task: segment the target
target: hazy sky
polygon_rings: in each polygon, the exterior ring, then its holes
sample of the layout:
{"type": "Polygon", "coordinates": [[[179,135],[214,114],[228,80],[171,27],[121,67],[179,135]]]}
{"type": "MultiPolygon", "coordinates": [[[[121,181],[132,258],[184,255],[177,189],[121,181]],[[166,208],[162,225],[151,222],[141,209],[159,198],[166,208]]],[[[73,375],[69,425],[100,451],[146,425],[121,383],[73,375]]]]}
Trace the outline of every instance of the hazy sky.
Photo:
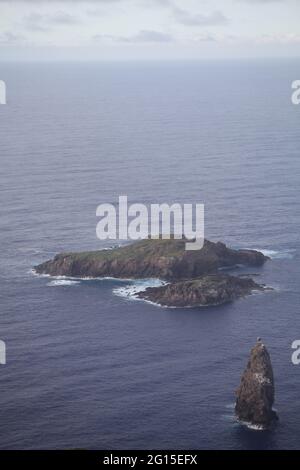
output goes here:
{"type": "Polygon", "coordinates": [[[53,0],[0,0],[0,59],[99,59],[108,60],[123,59],[186,59],[246,57],[300,57],[300,0],[53,0]]]}

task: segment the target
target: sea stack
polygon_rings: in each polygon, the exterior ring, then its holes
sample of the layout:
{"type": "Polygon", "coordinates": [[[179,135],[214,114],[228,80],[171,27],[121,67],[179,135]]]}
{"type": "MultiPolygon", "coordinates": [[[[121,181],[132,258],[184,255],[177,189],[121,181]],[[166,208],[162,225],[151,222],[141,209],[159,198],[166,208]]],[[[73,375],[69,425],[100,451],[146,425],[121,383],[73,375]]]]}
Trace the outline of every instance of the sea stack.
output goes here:
{"type": "Polygon", "coordinates": [[[278,419],[277,415],[272,408],[274,401],[275,393],[273,371],[270,356],[265,345],[262,342],[258,337],[256,344],[251,351],[249,360],[246,368],[242,376],[240,385],[237,391],[237,396],[235,408],[235,412],[238,420],[245,423],[251,427],[262,430],[270,428],[274,422],[278,419]]]}

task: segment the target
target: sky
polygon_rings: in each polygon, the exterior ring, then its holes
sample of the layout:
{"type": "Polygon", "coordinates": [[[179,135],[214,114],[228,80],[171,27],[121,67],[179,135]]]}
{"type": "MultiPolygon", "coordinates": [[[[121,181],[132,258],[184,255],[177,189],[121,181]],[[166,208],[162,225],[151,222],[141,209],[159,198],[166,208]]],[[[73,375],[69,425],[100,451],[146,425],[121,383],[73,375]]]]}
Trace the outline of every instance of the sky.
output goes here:
{"type": "Polygon", "coordinates": [[[0,60],[153,60],[250,58],[279,57],[300,57],[300,0],[0,0],[0,60]]]}

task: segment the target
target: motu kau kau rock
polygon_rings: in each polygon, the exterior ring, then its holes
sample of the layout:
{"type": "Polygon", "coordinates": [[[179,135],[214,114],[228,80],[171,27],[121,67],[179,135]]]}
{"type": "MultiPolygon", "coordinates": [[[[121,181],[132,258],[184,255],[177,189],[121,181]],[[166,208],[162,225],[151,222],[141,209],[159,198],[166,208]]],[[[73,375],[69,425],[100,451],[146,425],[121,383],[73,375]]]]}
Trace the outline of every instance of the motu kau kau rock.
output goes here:
{"type": "Polygon", "coordinates": [[[237,396],[235,409],[236,415],[239,420],[259,429],[267,429],[278,419],[277,415],[272,408],[274,401],[275,392],[273,371],[270,357],[265,345],[258,339],[257,343],[251,351],[250,357],[246,368],[242,376],[240,385],[237,391],[237,396]]]}

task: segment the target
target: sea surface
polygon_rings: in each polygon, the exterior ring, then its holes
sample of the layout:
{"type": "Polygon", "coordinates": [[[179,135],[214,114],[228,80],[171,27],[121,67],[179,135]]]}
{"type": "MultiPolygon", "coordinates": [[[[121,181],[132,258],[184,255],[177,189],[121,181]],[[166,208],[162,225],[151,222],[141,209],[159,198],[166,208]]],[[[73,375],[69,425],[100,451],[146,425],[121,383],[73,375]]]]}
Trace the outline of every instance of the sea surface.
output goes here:
{"type": "Polygon", "coordinates": [[[266,61],[153,63],[0,63],[0,79],[6,80],[8,104],[0,107],[0,248],[0,338],[7,343],[7,365],[0,365],[0,449],[69,449],[295,449],[300,447],[300,367],[291,363],[291,343],[300,337],[300,108],[291,104],[291,82],[300,78],[300,61],[266,61]],[[202,309],[168,309],[133,300],[127,294],[148,281],[87,280],[55,279],[33,276],[32,267],[62,251],[100,249],[111,244],[96,239],[96,206],[104,202],[116,203],[119,195],[128,195],[130,203],[205,203],[205,236],[213,241],[222,240],[231,246],[266,250],[273,258],[263,268],[253,270],[257,280],[275,288],[272,292],[254,295],[225,306],[202,309]],[[280,419],[276,428],[268,432],[252,431],[236,423],[233,414],[235,391],[257,335],[261,337],[271,353],[276,383],[276,406],[280,419]]]}

